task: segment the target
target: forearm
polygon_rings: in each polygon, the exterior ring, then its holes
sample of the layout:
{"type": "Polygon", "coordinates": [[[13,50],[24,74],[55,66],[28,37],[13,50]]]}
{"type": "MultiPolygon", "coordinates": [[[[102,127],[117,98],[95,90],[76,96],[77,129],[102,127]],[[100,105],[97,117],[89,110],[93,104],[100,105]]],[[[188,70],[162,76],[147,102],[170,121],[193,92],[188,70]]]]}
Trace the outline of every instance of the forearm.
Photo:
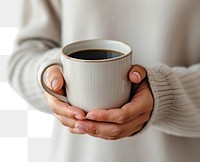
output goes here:
{"type": "Polygon", "coordinates": [[[21,8],[21,19],[20,24],[19,31],[16,38],[15,47],[14,51],[11,57],[7,67],[7,76],[8,80],[13,88],[27,101],[35,108],[45,112],[51,112],[51,111],[45,99],[42,91],[38,83],[37,76],[39,66],[46,60],[51,58],[55,58],[59,57],[60,53],[61,36],[60,35],[61,30],[60,19],[60,1],[47,1],[23,0],[21,8]]]}
{"type": "MultiPolygon", "coordinates": [[[[22,50],[20,47],[20,50],[15,52],[10,59],[7,68],[7,77],[10,84],[16,92],[22,96],[27,102],[35,108],[40,110],[44,112],[51,113],[51,110],[48,105],[44,97],[43,91],[41,89],[38,83],[37,77],[38,69],[41,64],[41,63],[50,58],[55,58],[59,57],[59,55],[60,49],[58,48],[51,49],[51,50],[44,47],[42,48],[44,49],[39,49],[36,47],[32,48],[24,46],[22,50]]],[[[41,42],[38,42],[38,43],[41,47],[41,42]]],[[[32,43],[30,42],[29,42],[28,46],[32,43]]],[[[35,42],[34,42],[35,46],[37,43],[35,42]]]]}
{"type": "Polygon", "coordinates": [[[155,126],[162,131],[173,135],[189,137],[200,137],[200,63],[187,68],[179,67],[171,68],[165,65],[160,65],[147,68],[149,81],[152,91],[154,98],[155,103],[154,104],[154,110],[150,122],[155,126]]]}

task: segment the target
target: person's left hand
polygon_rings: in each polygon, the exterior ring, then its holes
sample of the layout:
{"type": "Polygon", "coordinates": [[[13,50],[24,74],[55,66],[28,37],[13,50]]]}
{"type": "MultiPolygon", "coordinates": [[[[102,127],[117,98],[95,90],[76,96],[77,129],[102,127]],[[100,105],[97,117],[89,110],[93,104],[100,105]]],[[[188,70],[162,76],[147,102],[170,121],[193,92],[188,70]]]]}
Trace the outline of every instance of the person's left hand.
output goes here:
{"type": "Polygon", "coordinates": [[[85,133],[95,137],[97,137],[109,140],[114,140],[130,136],[136,133],[141,130],[149,119],[153,108],[153,98],[147,79],[145,79],[146,75],[146,72],[144,68],[138,65],[132,67],[129,73],[129,78],[132,82],[137,84],[141,83],[135,94],[130,102],[126,104],[121,108],[115,108],[106,110],[102,109],[90,111],[86,116],[87,120],[78,120],[75,125],[75,128],[70,129],[71,133],[81,134],[85,133]]]}

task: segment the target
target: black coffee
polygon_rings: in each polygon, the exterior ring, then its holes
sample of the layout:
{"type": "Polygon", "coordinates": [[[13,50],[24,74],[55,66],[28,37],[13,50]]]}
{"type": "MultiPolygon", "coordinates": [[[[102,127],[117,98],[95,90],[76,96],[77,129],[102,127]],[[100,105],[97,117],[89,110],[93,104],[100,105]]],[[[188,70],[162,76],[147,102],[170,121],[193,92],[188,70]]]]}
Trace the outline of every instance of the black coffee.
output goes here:
{"type": "Polygon", "coordinates": [[[70,57],[78,59],[89,60],[99,60],[113,58],[118,57],[124,54],[122,54],[122,53],[110,50],[98,50],[100,49],[96,50],[96,49],[94,50],[88,50],[78,51],[68,55],[70,57]]]}

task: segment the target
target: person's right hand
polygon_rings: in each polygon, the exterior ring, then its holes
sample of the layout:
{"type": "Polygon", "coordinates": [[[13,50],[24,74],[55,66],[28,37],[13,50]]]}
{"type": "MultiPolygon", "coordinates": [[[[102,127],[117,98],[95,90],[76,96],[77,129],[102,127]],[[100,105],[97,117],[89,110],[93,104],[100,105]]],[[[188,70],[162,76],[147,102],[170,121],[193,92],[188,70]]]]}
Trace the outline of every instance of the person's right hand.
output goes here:
{"type": "MultiPolygon", "coordinates": [[[[75,124],[77,120],[81,120],[85,119],[85,115],[84,111],[76,107],[72,106],[67,103],[65,103],[47,93],[45,93],[46,98],[50,106],[58,120],[65,126],[69,127],[69,131],[70,130],[75,128],[75,124]]],[[[60,69],[59,66],[55,65],[48,68],[45,73],[45,84],[51,89],[57,93],[64,95],[65,95],[65,88],[64,79],[60,69]]]]}

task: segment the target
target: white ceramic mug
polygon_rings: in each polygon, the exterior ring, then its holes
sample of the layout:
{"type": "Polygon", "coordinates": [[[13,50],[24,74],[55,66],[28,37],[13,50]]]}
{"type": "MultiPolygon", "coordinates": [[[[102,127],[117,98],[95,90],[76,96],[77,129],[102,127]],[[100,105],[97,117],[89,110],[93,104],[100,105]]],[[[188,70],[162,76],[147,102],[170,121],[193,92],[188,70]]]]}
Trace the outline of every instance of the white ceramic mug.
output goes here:
{"type": "Polygon", "coordinates": [[[87,112],[94,109],[105,108],[115,108],[120,107],[128,101],[130,95],[131,87],[131,83],[128,78],[128,73],[132,65],[132,51],[130,46],[122,42],[111,40],[92,39],[94,40],[86,40],[73,43],[68,45],[63,48],[61,54],[61,58],[57,60],[48,60],[42,64],[39,70],[38,76],[39,82],[41,86],[45,91],[64,102],[68,102],[72,105],[81,108],[87,112]],[[63,96],[58,94],[54,92],[46,86],[43,80],[43,76],[46,69],[53,65],[58,65],[61,67],[66,84],[66,92],[67,96],[63,96]],[[81,58],[76,58],[72,57],[74,53],[81,51],[86,51],[96,50],[111,51],[115,53],[119,53],[119,56],[111,56],[110,58],[92,59],[89,57],[92,55],[99,55],[94,51],[90,52],[90,56],[83,59],[81,58]]]}

